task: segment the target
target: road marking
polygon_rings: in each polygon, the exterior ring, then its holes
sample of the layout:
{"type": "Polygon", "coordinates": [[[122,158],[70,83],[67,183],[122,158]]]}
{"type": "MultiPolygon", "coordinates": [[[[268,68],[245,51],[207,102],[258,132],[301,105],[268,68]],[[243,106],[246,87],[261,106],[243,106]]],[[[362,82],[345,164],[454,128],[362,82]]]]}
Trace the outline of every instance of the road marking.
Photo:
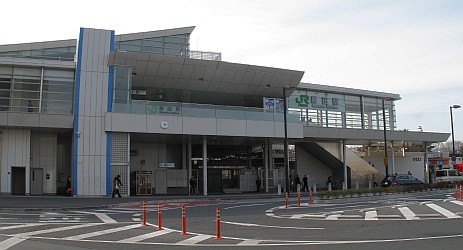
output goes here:
{"type": "Polygon", "coordinates": [[[345,211],[339,211],[334,214],[328,215],[326,218],[326,220],[338,220],[339,216],[345,211]]]}
{"type": "Polygon", "coordinates": [[[417,220],[420,218],[416,217],[415,213],[414,213],[407,207],[399,207],[398,210],[402,213],[406,220],[417,220]]]}
{"type": "Polygon", "coordinates": [[[30,227],[43,225],[45,224],[37,223],[32,223],[30,224],[14,225],[12,226],[0,227],[0,230],[17,229],[18,228],[30,227]]]}
{"type": "Polygon", "coordinates": [[[429,207],[443,215],[447,217],[448,218],[462,218],[461,216],[457,215],[454,213],[435,204],[425,204],[429,207]]]}
{"type": "Polygon", "coordinates": [[[232,209],[236,208],[247,207],[258,206],[267,205],[271,203],[260,203],[258,204],[254,204],[240,205],[229,207],[223,208],[224,210],[228,209],[232,209]]]}
{"type": "Polygon", "coordinates": [[[365,220],[378,220],[377,215],[377,211],[369,211],[365,212],[365,220]]]}
{"type": "Polygon", "coordinates": [[[463,206],[463,202],[454,200],[451,201],[451,202],[458,205],[463,206]]]}
{"type": "Polygon", "coordinates": [[[117,242],[124,243],[134,243],[145,240],[146,239],[157,237],[159,236],[173,232],[173,231],[168,229],[164,229],[164,230],[157,231],[150,233],[133,237],[121,240],[120,240],[117,242]]]}
{"type": "Polygon", "coordinates": [[[244,245],[248,246],[257,245],[262,241],[260,240],[245,240],[241,242],[236,245],[244,245]]]}
{"type": "Polygon", "coordinates": [[[224,223],[229,224],[242,226],[257,227],[275,228],[288,229],[296,229],[313,230],[322,230],[325,228],[314,228],[296,227],[284,227],[280,226],[264,225],[247,223],[231,222],[225,221],[221,221],[221,223],[224,223]]]}
{"type": "Polygon", "coordinates": [[[78,235],[67,237],[63,239],[67,240],[79,240],[89,238],[96,236],[112,233],[127,230],[142,226],[139,224],[133,224],[135,225],[131,225],[122,227],[115,228],[99,231],[89,233],[78,235]]]}
{"type": "Polygon", "coordinates": [[[24,233],[16,234],[12,236],[16,237],[24,237],[42,234],[57,232],[75,229],[86,227],[90,227],[96,225],[102,225],[99,223],[93,223],[91,224],[82,224],[69,226],[63,227],[54,228],[41,230],[24,233]]]}
{"type": "Polygon", "coordinates": [[[27,237],[20,238],[14,237],[12,238],[10,238],[4,241],[0,242],[0,249],[5,250],[28,239],[27,237]]]}
{"type": "Polygon", "coordinates": [[[191,238],[187,239],[186,239],[182,241],[175,243],[175,245],[187,245],[196,244],[207,239],[212,238],[212,236],[208,235],[198,235],[191,238]]]}
{"type": "Polygon", "coordinates": [[[107,215],[108,214],[102,213],[89,212],[81,211],[74,211],[77,213],[91,214],[96,216],[97,217],[104,223],[117,223],[117,221],[116,221],[107,215]]]}

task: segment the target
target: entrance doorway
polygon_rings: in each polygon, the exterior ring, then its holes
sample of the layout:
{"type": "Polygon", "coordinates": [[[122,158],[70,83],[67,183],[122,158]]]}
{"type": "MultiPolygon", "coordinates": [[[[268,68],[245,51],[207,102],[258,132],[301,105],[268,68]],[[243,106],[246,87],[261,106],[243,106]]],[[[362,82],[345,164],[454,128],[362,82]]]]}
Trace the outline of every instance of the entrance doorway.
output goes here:
{"type": "Polygon", "coordinates": [[[12,171],[10,172],[12,173],[11,192],[14,195],[25,195],[26,189],[25,167],[11,167],[12,171]]]}
{"type": "Polygon", "coordinates": [[[43,169],[39,168],[31,168],[30,188],[30,194],[33,195],[43,195],[43,169]]]}

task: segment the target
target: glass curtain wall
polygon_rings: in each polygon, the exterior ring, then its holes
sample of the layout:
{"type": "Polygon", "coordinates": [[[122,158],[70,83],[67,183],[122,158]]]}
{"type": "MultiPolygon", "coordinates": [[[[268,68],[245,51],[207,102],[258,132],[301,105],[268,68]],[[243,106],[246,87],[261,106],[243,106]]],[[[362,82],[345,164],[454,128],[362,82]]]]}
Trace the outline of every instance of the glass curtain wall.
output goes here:
{"type": "Polygon", "coordinates": [[[142,52],[156,54],[166,55],[180,57],[189,57],[189,42],[190,34],[179,34],[181,35],[159,37],[153,38],[149,38],[134,40],[122,41],[116,42],[116,48],[121,51],[142,52]]]}
{"type": "Polygon", "coordinates": [[[73,114],[74,81],[74,70],[65,70],[25,67],[0,66],[0,111],[21,112],[35,112],[55,114],[73,114]]]}
{"type": "MultiPolygon", "coordinates": [[[[290,112],[298,112],[300,120],[304,122],[309,126],[315,126],[337,128],[368,129],[383,130],[383,114],[382,99],[378,98],[337,94],[308,91],[295,91],[289,99],[289,108],[290,112]],[[295,107],[302,107],[304,108],[298,109],[295,107]]],[[[386,118],[386,126],[388,130],[394,130],[396,127],[396,121],[394,100],[385,100],[384,111],[386,118]]]]}

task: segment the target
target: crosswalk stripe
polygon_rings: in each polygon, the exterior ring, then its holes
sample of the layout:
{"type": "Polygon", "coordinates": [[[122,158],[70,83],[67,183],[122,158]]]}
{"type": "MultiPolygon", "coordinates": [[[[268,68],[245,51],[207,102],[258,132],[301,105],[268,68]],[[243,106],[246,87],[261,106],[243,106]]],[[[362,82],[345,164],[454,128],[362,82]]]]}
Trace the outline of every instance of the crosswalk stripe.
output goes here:
{"type": "Polygon", "coordinates": [[[398,209],[403,215],[407,220],[417,220],[420,218],[416,217],[416,214],[411,211],[408,207],[399,207],[398,209]]]}
{"type": "Polygon", "coordinates": [[[63,239],[70,240],[78,240],[92,237],[102,235],[111,233],[116,232],[122,231],[138,227],[142,226],[139,224],[133,224],[135,225],[130,225],[128,226],[115,228],[99,231],[89,233],[78,235],[67,237],[63,239]]]}
{"type": "Polygon", "coordinates": [[[90,227],[99,224],[78,224],[80,225],[75,225],[63,227],[54,228],[41,230],[28,232],[25,233],[15,234],[14,237],[24,237],[37,235],[42,234],[57,232],[69,230],[86,227],[90,227]]]}
{"type": "Polygon", "coordinates": [[[96,216],[98,218],[105,223],[117,223],[117,221],[116,221],[107,215],[108,214],[102,213],[89,212],[83,211],[76,211],[76,213],[92,214],[96,216]]]}
{"type": "Polygon", "coordinates": [[[40,223],[32,223],[30,224],[15,225],[3,227],[0,227],[0,230],[4,230],[13,229],[19,228],[30,227],[44,225],[40,223]]]}
{"type": "Polygon", "coordinates": [[[377,211],[369,211],[365,212],[365,220],[378,220],[377,215],[377,211]]]}
{"type": "Polygon", "coordinates": [[[120,240],[117,242],[124,243],[134,243],[147,239],[159,236],[173,232],[173,231],[168,229],[164,229],[164,230],[157,231],[150,233],[137,236],[121,240],[120,240]]]}
{"type": "Polygon", "coordinates": [[[457,215],[454,213],[435,204],[426,204],[426,206],[427,206],[441,214],[447,217],[448,218],[461,218],[461,216],[457,215]]]}
{"type": "Polygon", "coordinates": [[[326,218],[326,220],[338,220],[339,217],[343,211],[340,211],[339,213],[328,215],[326,218]]]}
{"type": "Polygon", "coordinates": [[[178,245],[193,244],[194,244],[198,243],[207,239],[212,238],[213,237],[209,235],[199,235],[176,243],[174,244],[178,245]]]}
{"type": "Polygon", "coordinates": [[[451,202],[458,205],[463,206],[463,202],[455,200],[452,200],[451,202]]]}
{"type": "Polygon", "coordinates": [[[0,243],[0,248],[1,250],[5,250],[15,245],[20,243],[21,242],[26,240],[27,239],[26,237],[20,238],[12,237],[14,238],[10,238],[1,242],[0,243]]]}
{"type": "Polygon", "coordinates": [[[262,241],[260,240],[245,240],[237,244],[240,245],[245,245],[249,246],[253,245],[257,245],[262,241]]]}

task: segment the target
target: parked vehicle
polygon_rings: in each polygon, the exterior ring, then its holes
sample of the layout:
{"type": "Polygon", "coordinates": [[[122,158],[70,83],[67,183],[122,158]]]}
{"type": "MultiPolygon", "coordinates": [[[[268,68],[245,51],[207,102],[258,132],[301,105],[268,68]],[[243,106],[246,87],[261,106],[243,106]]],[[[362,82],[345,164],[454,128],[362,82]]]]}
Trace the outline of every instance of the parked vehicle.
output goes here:
{"type": "Polygon", "coordinates": [[[381,183],[381,186],[384,187],[399,186],[410,185],[414,185],[423,184],[423,181],[422,181],[415,177],[411,175],[396,175],[392,176],[388,176],[383,179],[381,183]]]}
{"type": "Polygon", "coordinates": [[[455,183],[456,182],[463,182],[463,176],[458,170],[454,169],[443,169],[441,170],[437,170],[436,173],[436,179],[435,177],[436,182],[447,182],[449,187],[453,186],[455,183]]]}

